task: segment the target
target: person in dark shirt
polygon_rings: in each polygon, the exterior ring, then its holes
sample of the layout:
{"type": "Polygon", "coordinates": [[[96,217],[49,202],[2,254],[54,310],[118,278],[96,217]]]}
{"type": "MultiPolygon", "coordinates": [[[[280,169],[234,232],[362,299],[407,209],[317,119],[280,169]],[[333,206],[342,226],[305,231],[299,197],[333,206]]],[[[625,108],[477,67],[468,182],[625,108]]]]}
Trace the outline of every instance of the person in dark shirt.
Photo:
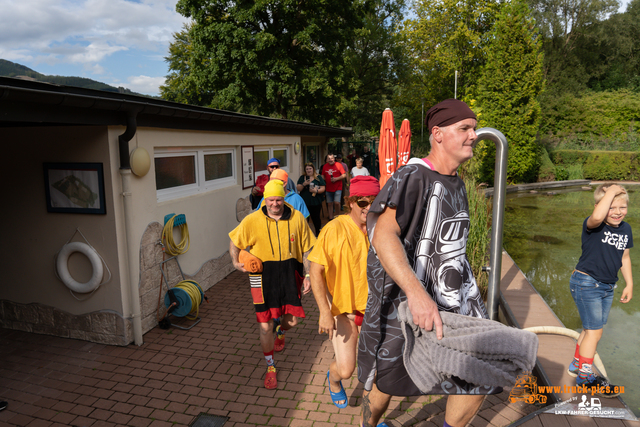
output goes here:
{"type": "Polygon", "coordinates": [[[372,169],[372,156],[368,145],[365,145],[363,153],[361,157],[362,157],[363,161],[363,166],[369,171],[372,176],[375,176],[372,169]]]}
{"type": "Polygon", "coordinates": [[[624,187],[611,183],[605,183],[596,188],[594,193],[595,205],[593,213],[583,221],[582,236],[582,254],[570,278],[570,290],[579,312],[583,328],[577,342],[574,358],[568,369],[569,375],[576,377],[576,384],[592,389],[590,394],[596,394],[602,397],[614,397],[620,394],[617,387],[610,384],[605,378],[595,374],[592,369],[593,360],[599,340],[601,339],[612,303],[619,270],[626,282],[620,301],[625,304],[632,299],[633,281],[629,251],[633,244],[632,232],[629,224],[623,221],[628,211],[628,195],[624,187]]]}
{"type": "MultiPolygon", "coordinates": [[[[439,311],[445,311],[476,318],[489,318],[465,252],[466,243],[470,224],[468,204],[464,183],[457,174],[458,167],[473,156],[473,146],[476,140],[476,116],[465,103],[450,98],[434,106],[427,114],[432,150],[425,159],[412,159],[389,179],[372,204],[367,217],[367,226],[371,247],[368,254],[367,273],[369,289],[368,300],[358,344],[358,380],[364,384],[361,425],[366,427],[387,426],[379,421],[393,396],[413,396],[423,394],[413,381],[404,364],[403,354],[405,341],[397,316],[400,303],[407,300],[414,324],[427,331],[435,331],[436,339],[443,339],[443,326],[439,311]]],[[[483,402],[484,394],[498,393],[502,389],[470,384],[451,376],[435,386],[428,394],[448,395],[443,426],[464,426],[469,423],[483,402]]]]}

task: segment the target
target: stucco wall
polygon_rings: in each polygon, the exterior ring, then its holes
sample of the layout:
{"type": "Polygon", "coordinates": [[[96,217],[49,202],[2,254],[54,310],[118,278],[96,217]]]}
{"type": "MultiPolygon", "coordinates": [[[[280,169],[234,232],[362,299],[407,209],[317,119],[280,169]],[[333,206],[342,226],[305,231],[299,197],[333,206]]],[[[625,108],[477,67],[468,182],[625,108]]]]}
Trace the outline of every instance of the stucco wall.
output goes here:
{"type": "MultiPolygon", "coordinates": [[[[236,214],[236,199],[248,196],[251,189],[242,190],[240,146],[285,146],[289,148],[289,165],[297,170],[291,172],[291,178],[297,180],[300,174],[299,155],[294,154],[293,145],[300,137],[259,135],[167,130],[138,128],[137,134],[130,143],[131,150],[137,146],[145,148],[152,155],[157,148],[180,147],[184,149],[203,147],[225,147],[236,148],[237,184],[228,187],[162,202],[157,201],[154,163],[152,159],[150,171],[145,177],[132,177],[132,200],[134,208],[133,229],[135,233],[132,237],[135,242],[140,242],[146,227],[153,222],[164,224],[164,216],[171,213],[185,214],[191,238],[189,251],[180,257],[180,264],[185,272],[195,273],[207,260],[218,257],[228,250],[228,233],[238,225],[236,214]]],[[[123,132],[124,128],[114,128],[109,130],[109,139],[113,145],[117,144],[117,136],[123,132]]],[[[114,198],[117,210],[121,204],[120,188],[114,185],[114,198]]],[[[118,164],[115,156],[111,166],[113,175],[118,175],[118,164]]]]}
{"type": "MultiPolygon", "coordinates": [[[[102,335],[124,335],[126,327],[122,319],[123,305],[120,289],[119,255],[116,244],[116,214],[111,197],[106,197],[106,215],[58,213],[48,213],[46,207],[43,162],[103,162],[106,195],[112,192],[108,134],[106,127],[29,127],[29,128],[0,128],[0,138],[4,143],[3,166],[0,170],[0,180],[3,184],[3,199],[0,220],[4,226],[0,248],[0,262],[3,279],[0,284],[0,323],[11,328],[100,341],[102,335]],[[54,258],[63,245],[69,240],[85,242],[76,229],[82,232],[89,242],[104,259],[112,275],[111,281],[101,286],[92,294],[77,294],[75,298],[69,290],[55,275],[54,258]]],[[[88,260],[80,254],[73,254],[69,260],[69,269],[75,279],[83,283],[90,278],[91,266],[88,260]]]]}
{"type": "MultiPolygon", "coordinates": [[[[118,136],[124,132],[124,127],[31,127],[0,129],[0,139],[13,142],[6,145],[7,161],[0,172],[5,192],[0,218],[5,226],[0,251],[0,261],[5,278],[0,284],[0,326],[126,346],[132,341],[131,314],[133,310],[129,287],[129,265],[139,291],[144,333],[156,326],[157,301],[161,283],[160,266],[162,254],[159,242],[165,215],[170,213],[185,214],[190,234],[190,250],[178,258],[185,276],[198,281],[205,291],[232,271],[228,250],[228,233],[238,225],[235,202],[249,195],[250,189],[242,189],[240,146],[288,147],[289,173],[295,182],[301,173],[302,155],[294,153],[294,145],[301,137],[138,128],[129,148],[143,147],[153,156],[157,149],[235,148],[236,183],[226,187],[158,203],[153,158],[150,172],[143,177],[131,176],[131,200],[133,211],[130,236],[126,235],[121,176],[119,168],[118,136]],[[51,213],[46,211],[43,162],[103,162],[106,200],[106,215],[51,213]],[[54,256],[74,234],[77,227],[103,258],[113,277],[93,293],[73,296],[55,274],[54,256]],[[132,251],[127,245],[127,236],[130,240],[132,251]]],[[[92,267],[83,255],[73,254],[68,263],[73,277],[80,282],[88,281],[92,267]]],[[[173,264],[168,273],[170,287],[177,283],[177,270],[173,264]]],[[[85,241],[77,233],[73,241],[85,241]]]]}
{"type": "MultiPolygon", "coordinates": [[[[160,264],[162,257],[161,247],[157,243],[160,239],[165,215],[172,213],[185,214],[190,236],[190,247],[187,253],[178,256],[178,260],[186,277],[195,280],[206,290],[233,270],[228,254],[229,242],[228,233],[239,224],[236,214],[236,200],[249,196],[250,189],[242,190],[241,175],[241,146],[287,147],[289,155],[288,161],[291,177],[296,181],[300,175],[301,153],[294,154],[294,144],[301,138],[293,136],[258,135],[138,128],[136,135],[130,143],[130,148],[141,147],[146,149],[152,157],[158,149],[172,148],[187,150],[197,148],[234,148],[236,155],[236,183],[227,187],[161,202],[157,198],[154,163],[152,159],[150,172],[143,177],[133,176],[131,185],[134,216],[132,222],[133,240],[140,251],[134,255],[139,262],[133,264],[135,278],[139,278],[139,285],[142,311],[143,333],[155,327],[158,297],[161,283],[160,264]]],[[[174,286],[179,281],[175,264],[167,263],[170,286],[174,286]]],[[[117,143],[117,136],[124,132],[124,128],[111,128],[109,132],[109,139],[114,148],[117,143]]],[[[118,185],[114,185],[113,194],[116,210],[121,209],[122,199],[118,185]]],[[[117,153],[112,151],[112,175],[118,176],[117,153]]],[[[128,303],[129,295],[124,295],[125,307],[128,303]]],[[[179,239],[180,235],[176,233],[174,238],[179,239]]],[[[163,296],[166,288],[161,291],[163,296]]],[[[119,235],[124,231],[119,229],[119,235]]]]}

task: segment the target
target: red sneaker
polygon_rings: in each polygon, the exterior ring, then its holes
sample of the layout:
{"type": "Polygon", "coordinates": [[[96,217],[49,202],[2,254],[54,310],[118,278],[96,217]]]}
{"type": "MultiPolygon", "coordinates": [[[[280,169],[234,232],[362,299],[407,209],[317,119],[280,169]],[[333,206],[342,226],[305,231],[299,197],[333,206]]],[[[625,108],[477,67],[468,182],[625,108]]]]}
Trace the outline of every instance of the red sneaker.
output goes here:
{"type": "Polygon", "coordinates": [[[267,374],[266,375],[264,384],[266,389],[275,389],[277,386],[277,377],[276,379],[277,374],[275,366],[269,366],[267,370],[267,374]]]}
{"type": "Polygon", "coordinates": [[[285,346],[285,338],[283,334],[282,338],[278,338],[277,335],[274,342],[274,350],[275,352],[279,352],[283,350],[285,346]]]}

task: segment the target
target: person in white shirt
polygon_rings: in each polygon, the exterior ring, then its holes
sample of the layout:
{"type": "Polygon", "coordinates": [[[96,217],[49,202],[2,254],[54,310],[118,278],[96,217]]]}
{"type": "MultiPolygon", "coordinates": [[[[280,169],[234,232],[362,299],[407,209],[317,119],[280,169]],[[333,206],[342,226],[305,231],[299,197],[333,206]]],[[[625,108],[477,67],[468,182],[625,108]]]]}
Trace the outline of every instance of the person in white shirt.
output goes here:
{"type": "Polygon", "coordinates": [[[364,162],[362,158],[357,158],[356,161],[356,166],[352,168],[351,172],[351,176],[353,177],[358,176],[369,176],[370,174],[368,170],[363,166],[364,162]]]}

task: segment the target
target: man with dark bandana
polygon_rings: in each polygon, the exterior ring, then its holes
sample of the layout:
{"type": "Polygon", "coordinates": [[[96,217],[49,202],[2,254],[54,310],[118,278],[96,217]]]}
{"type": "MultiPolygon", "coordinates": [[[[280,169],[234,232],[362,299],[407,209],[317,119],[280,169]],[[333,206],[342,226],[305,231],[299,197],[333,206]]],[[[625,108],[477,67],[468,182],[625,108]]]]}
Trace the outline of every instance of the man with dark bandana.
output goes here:
{"type": "MultiPolygon", "coordinates": [[[[377,424],[387,408],[392,396],[411,396],[423,394],[413,382],[403,363],[404,340],[397,314],[399,303],[407,301],[414,323],[427,331],[435,330],[438,339],[442,338],[443,328],[439,310],[481,318],[489,318],[465,254],[469,225],[468,203],[464,184],[457,174],[458,167],[473,156],[473,145],[476,140],[476,116],[466,104],[449,98],[428,110],[426,121],[430,133],[431,151],[425,159],[412,159],[392,176],[373,202],[367,218],[367,227],[371,245],[368,256],[367,268],[369,294],[358,347],[358,378],[364,385],[362,426],[386,426],[385,422],[377,424]]],[[[444,426],[465,426],[473,417],[482,403],[484,395],[499,392],[499,388],[470,384],[452,375],[426,394],[448,394],[444,426]]]]}

